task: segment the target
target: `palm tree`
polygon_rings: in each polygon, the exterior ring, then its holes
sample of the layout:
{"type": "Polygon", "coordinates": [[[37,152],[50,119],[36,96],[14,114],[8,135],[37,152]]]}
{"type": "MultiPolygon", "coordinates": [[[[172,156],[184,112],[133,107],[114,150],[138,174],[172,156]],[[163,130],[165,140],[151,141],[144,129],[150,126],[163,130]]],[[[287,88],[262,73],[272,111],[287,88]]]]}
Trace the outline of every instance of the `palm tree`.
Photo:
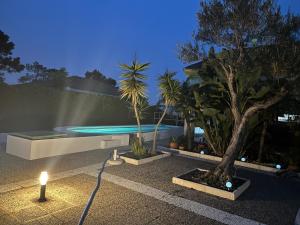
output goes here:
{"type": "Polygon", "coordinates": [[[162,98],[164,102],[164,111],[155,128],[154,135],[153,139],[152,154],[155,154],[156,150],[156,141],[158,129],[161,123],[167,112],[169,106],[174,106],[179,99],[180,99],[180,95],[181,91],[180,83],[178,80],[174,79],[174,77],[176,73],[175,72],[171,72],[167,70],[164,74],[159,77],[159,87],[162,98]]]}
{"type": "Polygon", "coordinates": [[[132,107],[134,111],[137,122],[138,128],[138,138],[140,146],[142,146],[141,126],[140,121],[140,114],[138,111],[138,104],[146,98],[146,85],[143,80],[145,80],[146,76],[140,72],[142,72],[149,68],[150,63],[147,63],[141,64],[135,59],[134,59],[131,65],[121,64],[120,66],[123,72],[121,76],[123,78],[124,78],[120,83],[121,98],[126,98],[127,101],[130,101],[132,107]]]}

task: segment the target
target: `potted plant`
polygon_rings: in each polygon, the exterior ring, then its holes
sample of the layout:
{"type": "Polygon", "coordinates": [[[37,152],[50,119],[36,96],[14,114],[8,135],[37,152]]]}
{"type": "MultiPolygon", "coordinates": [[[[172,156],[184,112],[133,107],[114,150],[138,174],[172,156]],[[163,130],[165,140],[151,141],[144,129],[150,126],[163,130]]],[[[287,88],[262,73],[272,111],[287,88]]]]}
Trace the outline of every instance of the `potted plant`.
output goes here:
{"type": "Polygon", "coordinates": [[[170,148],[177,149],[178,148],[178,144],[176,138],[175,137],[171,137],[169,145],[170,148]]]}

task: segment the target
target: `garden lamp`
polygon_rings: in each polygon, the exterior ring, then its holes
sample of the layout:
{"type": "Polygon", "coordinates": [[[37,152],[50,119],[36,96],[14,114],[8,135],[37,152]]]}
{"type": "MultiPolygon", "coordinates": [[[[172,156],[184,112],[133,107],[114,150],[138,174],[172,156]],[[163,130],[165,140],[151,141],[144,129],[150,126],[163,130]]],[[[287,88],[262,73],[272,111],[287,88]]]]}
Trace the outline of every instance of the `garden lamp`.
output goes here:
{"type": "Polygon", "coordinates": [[[232,186],[232,182],[228,181],[227,181],[225,185],[229,191],[231,189],[233,185],[232,186]]]}
{"type": "Polygon", "coordinates": [[[276,169],[280,169],[279,170],[281,169],[281,165],[280,164],[276,164],[276,169]]]}
{"type": "Polygon", "coordinates": [[[46,186],[48,179],[48,173],[46,171],[42,171],[44,172],[41,172],[39,180],[41,185],[40,194],[39,202],[43,202],[47,200],[45,196],[46,190],[46,186]]]}

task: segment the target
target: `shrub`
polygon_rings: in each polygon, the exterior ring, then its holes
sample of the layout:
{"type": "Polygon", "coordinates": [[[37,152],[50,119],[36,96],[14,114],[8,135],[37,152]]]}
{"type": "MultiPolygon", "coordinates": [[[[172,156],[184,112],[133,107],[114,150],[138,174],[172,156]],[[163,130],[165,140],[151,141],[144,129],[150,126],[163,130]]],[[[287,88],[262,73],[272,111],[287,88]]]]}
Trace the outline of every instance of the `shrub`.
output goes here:
{"type": "Polygon", "coordinates": [[[143,142],[141,146],[139,143],[139,142],[138,138],[135,138],[132,142],[131,146],[131,150],[135,156],[140,157],[147,155],[147,151],[144,145],[143,146],[143,142]]]}
{"type": "Polygon", "coordinates": [[[171,137],[170,138],[170,143],[177,143],[177,139],[173,136],[171,137]]]}

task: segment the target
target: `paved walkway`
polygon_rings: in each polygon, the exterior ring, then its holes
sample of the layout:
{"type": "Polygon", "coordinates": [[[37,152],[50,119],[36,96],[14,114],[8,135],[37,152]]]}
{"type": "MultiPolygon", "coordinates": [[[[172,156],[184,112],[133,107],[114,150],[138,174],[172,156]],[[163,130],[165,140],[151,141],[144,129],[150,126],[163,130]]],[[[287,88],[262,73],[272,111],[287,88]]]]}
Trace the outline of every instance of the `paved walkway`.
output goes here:
{"type": "MultiPolygon", "coordinates": [[[[103,175],[104,181],[92,207],[86,224],[234,224],[293,224],[297,211],[300,206],[300,183],[276,177],[244,170],[238,170],[238,175],[251,179],[251,187],[238,200],[234,202],[184,188],[171,183],[171,178],[188,170],[196,167],[211,168],[214,164],[206,162],[174,156],[139,166],[126,165],[106,167],[103,175]]],[[[97,170],[100,166],[98,162],[104,160],[111,150],[98,150],[40,160],[28,161],[9,156],[3,152],[0,155],[0,224],[77,224],[78,220],[91,191],[94,187],[97,170]],[[37,202],[39,191],[36,178],[42,169],[48,169],[51,180],[47,186],[47,194],[49,201],[42,203],[37,202]],[[9,174],[3,174],[3,170],[18,178],[9,178],[9,174]],[[11,165],[7,162],[3,165],[5,159],[12,163],[20,163],[11,165]]]]}

